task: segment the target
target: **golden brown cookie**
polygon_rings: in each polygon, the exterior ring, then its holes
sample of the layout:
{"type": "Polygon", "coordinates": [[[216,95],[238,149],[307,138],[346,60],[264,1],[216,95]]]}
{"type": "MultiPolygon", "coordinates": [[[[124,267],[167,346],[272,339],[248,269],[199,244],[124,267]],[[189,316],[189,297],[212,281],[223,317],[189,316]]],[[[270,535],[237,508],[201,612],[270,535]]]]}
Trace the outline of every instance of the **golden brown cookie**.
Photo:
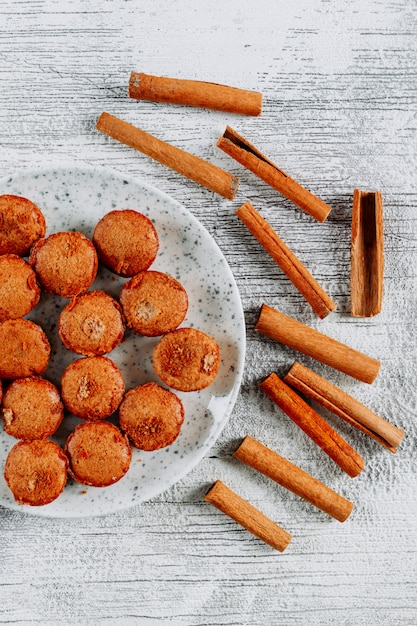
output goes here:
{"type": "Polygon", "coordinates": [[[151,220],[141,213],[130,209],[115,210],[108,213],[97,223],[93,236],[93,242],[96,247],[99,258],[105,266],[118,275],[129,277],[141,271],[147,270],[155,259],[158,251],[159,243],[157,232],[151,220]]]}
{"type": "Polygon", "coordinates": [[[98,266],[98,257],[93,244],[85,235],[79,232],[58,232],[37,241],[31,249],[29,261],[35,270],[41,285],[48,293],[68,298],[75,296],[88,290],[96,277],[98,266]]]}
{"type": "Polygon", "coordinates": [[[23,378],[29,376],[42,374],[47,367],[49,360],[51,348],[48,340],[43,330],[40,326],[29,320],[25,319],[18,319],[14,320],[6,320],[0,324],[0,378],[7,379],[23,378]]]}
{"type": "Polygon", "coordinates": [[[36,305],[39,301],[40,297],[40,289],[37,283],[36,275],[33,269],[24,259],[17,255],[11,254],[0,255],[0,322],[9,319],[16,319],[27,315],[36,305]]]}
{"type": "Polygon", "coordinates": [[[120,480],[126,473],[130,466],[132,451],[128,438],[114,425],[109,422],[98,422],[83,422],[76,426],[75,430],[70,434],[64,448],[69,460],[69,474],[79,483],[97,487],[106,487],[120,480]]]}
{"type": "Polygon", "coordinates": [[[54,442],[45,439],[28,442],[24,441],[18,442],[10,451],[6,460],[4,474],[5,480],[15,499],[20,504],[25,504],[35,506],[45,505],[53,501],[62,493],[67,480],[68,460],[63,450],[54,442]]]}
{"type": "Polygon", "coordinates": [[[64,407],[57,389],[50,381],[39,377],[29,377],[27,378],[14,380],[6,389],[3,397],[2,410],[5,432],[17,439],[28,441],[47,438],[57,430],[62,420],[64,407]]]}
{"type": "Polygon", "coordinates": [[[200,390],[210,385],[217,375],[220,363],[220,352],[219,347],[215,341],[202,331],[192,328],[181,328],[168,333],[161,338],[154,349],[152,358],[154,369],[163,382],[174,389],[187,392],[200,390]]]}
{"type": "Polygon", "coordinates": [[[37,240],[45,235],[46,229],[46,225],[44,216],[40,209],[32,202],[24,197],[12,195],[0,195],[0,254],[15,254],[21,256],[27,256],[31,247],[37,240]]]}
{"type": "Polygon", "coordinates": [[[134,446],[139,449],[147,451],[157,450],[170,445],[177,439],[184,420],[184,411],[182,402],[174,393],[161,387],[154,382],[150,382],[127,391],[119,409],[119,421],[121,429],[126,433],[134,446]]]}
{"type": "Polygon", "coordinates": [[[125,332],[125,326],[124,317],[119,303],[104,291],[96,290],[74,297],[61,312],[58,322],[58,330],[61,340],[68,349],[80,354],[88,356],[101,355],[111,352],[122,340],[125,332]]]}
{"type": "Polygon", "coordinates": [[[116,411],[123,397],[125,389],[123,377],[115,363],[105,356],[93,356],[75,360],[65,369],[61,381],[61,394],[65,407],[73,414],[83,419],[90,420],[101,420],[107,418],[116,411]]]}
{"type": "Polygon", "coordinates": [[[188,298],[184,287],[175,279],[164,273],[156,271],[147,271],[136,274],[123,286],[120,295],[120,302],[129,327],[144,336],[159,336],[177,328],[184,319],[188,308],[188,298]]]}

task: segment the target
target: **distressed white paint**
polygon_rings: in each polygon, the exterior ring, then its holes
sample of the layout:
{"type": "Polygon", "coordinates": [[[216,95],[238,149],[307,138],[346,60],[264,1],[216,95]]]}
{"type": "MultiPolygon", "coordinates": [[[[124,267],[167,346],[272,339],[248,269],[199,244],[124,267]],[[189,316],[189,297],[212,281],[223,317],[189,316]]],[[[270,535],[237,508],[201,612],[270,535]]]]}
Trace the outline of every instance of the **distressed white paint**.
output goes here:
{"type": "Polygon", "coordinates": [[[84,1],[21,0],[1,4],[0,93],[1,169],[4,175],[34,164],[73,158],[142,177],[183,203],[203,223],[221,247],[236,276],[246,314],[248,331],[247,364],[242,390],[231,419],[211,453],[177,486],[148,504],[108,517],[71,521],[42,519],[6,510],[0,510],[0,623],[60,624],[229,625],[359,624],[416,625],[417,617],[416,391],[417,387],[415,326],[417,266],[416,177],[416,86],[417,10],[414,0],[302,0],[291,2],[276,0],[214,2],[130,0],[84,1]],[[263,301],[381,359],[382,373],[370,387],[321,367],[321,372],[408,432],[405,441],[395,457],[329,415],[325,416],[367,460],[363,474],[353,480],[344,475],[256,389],[258,380],[272,370],[283,371],[297,355],[254,334],[253,324],[263,301]],[[384,310],[377,319],[360,321],[349,317],[349,249],[351,198],[354,187],[382,190],[385,208],[386,268],[384,310]],[[241,176],[241,187],[234,203],[223,200],[125,147],[104,139],[94,131],[95,120],[104,109],[241,176]],[[264,92],[264,114],[257,119],[128,100],[127,79],[131,70],[221,82],[264,92]],[[353,516],[342,525],[230,458],[239,439],[248,432],[356,502],[353,516]],[[234,211],[247,198],[258,207],[338,303],[338,311],[320,323],[299,295],[235,218],[234,211]],[[326,224],[317,224],[214,147],[227,123],[236,128],[282,167],[334,207],[326,224]],[[205,489],[219,477],[291,532],[294,539],[285,553],[277,554],[202,501],[205,489]]]}

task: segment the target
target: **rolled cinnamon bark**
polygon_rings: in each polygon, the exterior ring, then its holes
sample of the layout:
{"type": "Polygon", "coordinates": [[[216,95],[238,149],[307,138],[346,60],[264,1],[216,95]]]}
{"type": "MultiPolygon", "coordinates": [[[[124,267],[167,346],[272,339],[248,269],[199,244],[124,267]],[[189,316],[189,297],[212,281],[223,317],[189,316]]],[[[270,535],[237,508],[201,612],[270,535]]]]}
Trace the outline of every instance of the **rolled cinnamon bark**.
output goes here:
{"type": "Polygon", "coordinates": [[[217,480],[203,499],[208,502],[238,523],[251,533],[280,552],[283,552],[291,541],[292,536],[257,509],[226,486],[222,481],[217,480]]]}
{"type": "Polygon", "coordinates": [[[351,293],[351,315],[359,317],[371,317],[377,315],[382,309],[384,261],[384,245],[382,196],[380,192],[365,192],[355,188],[353,197],[352,220],[350,289],[351,293]]]}
{"type": "Polygon", "coordinates": [[[336,304],[318,283],[301,261],[280,238],[270,225],[256,210],[248,200],[237,210],[236,214],[252,234],[264,248],[303,296],[307,301],[319,317],[323,319],[325,317],[336,308],[336,304]]]}
{"type": "Polygon", "coordinates": [[[395,453],[404,436],[404,431],[394,426],[338,387],[334,385],[310,369],[297,362],[295,362],[284,377],[284,381],[297,390],[320,404],[330,411],[372,438],[392,452],[395,453]]]}
{"type": "Polygon", "coordinates": [[[378,374],[380,367],[379,361],[365,354],[331,338],[320,332],[284,314],[273,308],[263,304],[260,313],[258,320],[255,326],[255,330],[275,340],[355,378],[367,383],[372,383],[378,374]]]}
{"type": "Polygon", "coordinates": [[[223,135],[218,139],[217,146],[227,154],[233,158],[287,198],[293,202],[300,208],[320,222],[324,222],[332,208],[293,179],[259,151],[256,147],[230,127],[228,125],[223,135]]]}
{"type": "Polygon", "coordinates": [[[99,118],[96,125],[97,129],[116,140],[141,152],[203,186],[230,200],[234,199],[239,183],[239,179],[218,167],[198,157],[171,145],[116,117],[104,112],[99,118]]]}
{"type": "Polygon", "coordinates": [[[271,399],[275,403],[344,471],[351,477],[355,477],[364,469],[364,460],[346,441],[291,388],[273,373],[258,385],[271,399]]]}
{"type": "Polygon", "coordinates": [[[236,451],[233,456],[254,469],[262,473],[329,515],[341,522],[345,521],[351,513],[354,507],[353,503],[346,499],[300,468],[250,436],[246,436],[236,451]]]}
{"type": "Polygon", "coordinates": [[[253,116],[259,116],[262,111],[262,93],[241,89],[211,82],[154,76],[132,71],[129,82],[129,97],[136,99],[199,107],[253,116]]]}

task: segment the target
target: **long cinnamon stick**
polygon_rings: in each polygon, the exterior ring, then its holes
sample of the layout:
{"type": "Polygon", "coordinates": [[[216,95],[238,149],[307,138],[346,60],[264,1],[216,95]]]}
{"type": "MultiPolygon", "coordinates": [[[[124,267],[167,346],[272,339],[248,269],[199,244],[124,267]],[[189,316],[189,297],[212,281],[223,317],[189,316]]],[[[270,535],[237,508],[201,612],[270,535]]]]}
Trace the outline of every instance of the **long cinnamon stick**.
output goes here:
{"type": "Polygon", "coordinates": [[[218,139],[217,146],[223,151],[294,203],[300,208],[320,222],[324,222],[332,208],[325,203],[293,179],[264,155],[253,145],[229,126],[227,126],[223,135],[218,139]]]}
{"type": "Polygon", "coordinates": [[[270,225],[256,210],[248,200],[235,212],[238,217],[269,254],[307,301],[320,318],[324,318],[337,307],[333,301],[317,282],[304,265],[290,249],[280,238],[270,225]]]}
{"type": "Polygon", "coordinates": [[[185,105],[205,108],[253,116],[259,116],[262,111],[262,93],[241,89],[211,82],[154,76],[132,71],[129,82],[129,96],[134,99],[185,105]]]}
{"type": "Polygon", "coordinates": [[[341,522],[345,521],[351,513],[354,507],[353,503],[346,499],[300,468],[250,436],[246,436],[232,456],[267,476],[279,484],[341,522]]]}
{"type": "Polygon", "coordinates": [[[284,314],[273,308],[263,304],[255,328],[259,332],[271,338],[357,379],[367,383],[372,383],[378,374],[380,367],[379,361],[332,338],[284,314]]]}
{"type": "Polygon", "coordinates": [[[97,122],[96,128],[114,139],[131,147],[141,152],[205,187],[230,200],[234,199],[239,183],[239,179],[218,167],[198,157],[173,146],[118,118],[103,111],[97,122]]]}
{"type": "Polygon", "coordinates": [[[297,362],[295,362],[284,377],[284,381],[291,386],[317,402],[327,409],[372,438],[392,452],[395,453],[404,436],[404,431],[394,426],[338,387],[334,385],[310,369],[297,362]]]}
{"type": "Polygon", "coordinates": [[[205,496],[204,500],[208,502],[227,515],[250,532],[277,550],[283,552],[291,541],[292,536],[257,509],[230,489],[222,482],[222,481],[217,480],[205,496]]]}
{"type": "Polygon", "coordinates": [[[382,309],[384,261],[384,246],[382,196],[380,192],[365,192],[355,188],[353,199],[351,245],[351,268],[350,279],[351,301],[351,316],[370,317],[377,315],[382,309]]]}
{"type": "Polygon", "coordinates": [[[273,372],[258,385],[271,399],[344,471],[351,477],[357,476],[364,469],[364,459],[319,415],[293,390],[273,372]]]}

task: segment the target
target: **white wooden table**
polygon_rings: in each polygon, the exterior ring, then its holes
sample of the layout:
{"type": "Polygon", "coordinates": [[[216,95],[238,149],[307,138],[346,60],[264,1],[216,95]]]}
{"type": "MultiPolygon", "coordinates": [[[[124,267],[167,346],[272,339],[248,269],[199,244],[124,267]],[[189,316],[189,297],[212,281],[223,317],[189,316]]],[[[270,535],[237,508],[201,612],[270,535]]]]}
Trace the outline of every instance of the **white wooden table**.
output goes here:
{"type": "Polygon", "coordinates": [[[68,160],[113,168],[147,181],[177,199],[202,222],[226,256],[238,284],[247,323],[246,370],[234,412],[213,449],[190,474],[165,493],[143,505],[103,517],[70,520],[48,519],[0,508],[0,623],[43,624],[237,625],[358,624],[417,625],[416,321],[417,246],[416,193],[417,138],[416,91],[417,7],[414,0],[299,0],[291,3],[278,0],[212,2],[132,0],[23,0],[1,3],[0,92],[1,173],[5,176],[29,166],[68,160]],[[258,382],[273,370],[282,373],[299,355],[254,333],[253,327],[263,301],[382,361],[382,370],[374,384],[368,386],[323,367],[319,370],[407,433],[396,456],[329,414],[321,413],[366,459],[365,471],[353,480],[342,473],[301,431],[258,390],[258,382]],[[349,316],[349,254],[352,193],[355,187],[383,192],[385,225],[385,286],[383,312],[373,319],[357,320],[349,316]],[[135,151],[106,139],[94,130],[98,115],[106,110],[241,177],[241,184],[234,202],[226,201],[135,151]],[[198,79],[263,91],[264,113],[257,118],[129,100],[126,94],[130,71],[198,79]],[[356,503],[353,515],[342,525],[231,458],[232,453],[245,434],[251,434],[356,503]],[[246,136],[277,164],[334,208],[327,221],[320,225],[217,149],[215,145],[227,123],[246,136]],[[234,215],[244,200],[252,201],[338,304],[337,311],[321,321],[234,215]],[[218,477],[294,535],[290,545],[282,555],[255,538],[202,500],[207,487],[218,477]]]}

